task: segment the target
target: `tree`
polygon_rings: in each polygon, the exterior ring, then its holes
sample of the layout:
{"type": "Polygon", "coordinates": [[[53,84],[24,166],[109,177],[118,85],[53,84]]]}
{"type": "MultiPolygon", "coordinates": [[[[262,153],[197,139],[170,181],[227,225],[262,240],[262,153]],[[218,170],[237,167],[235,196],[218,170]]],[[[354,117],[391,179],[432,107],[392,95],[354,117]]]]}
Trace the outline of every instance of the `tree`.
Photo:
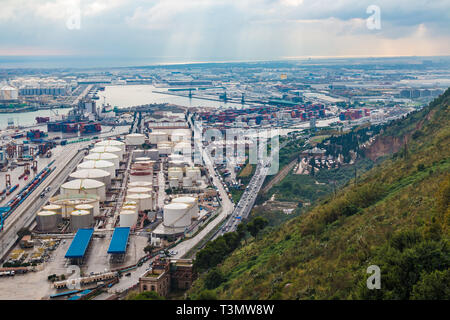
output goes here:
{"type": "Polygon", "coordinates": [[[132,294],[126,299],[129,300],[165,300],[165,298],[161,296],[157,293],[153,291],[145,291],[139,294],[132,294]]]}
{"type": "Polygon", "coordinates": [[[264,218],[260,217],[257,217],[247,224],[247,229],[253,237],[256,237],[257,234],[268,225],[268,220],[264,218]]]}
{"type": "Polygon", "coordinates": [[[226,280],[224,276],[220,270],[216,268],[213,268],[213,269],[209,271],[204,280],[205,286],[209,290],[217,288],[220,284],[226,280]]]}
{"type": "Polygon", "coordinates": [[[450,269],[446,270],[442,271],[437,270],[433,272],[426,274],[422,275],[421,279],[413,288],[412,292],[411,299],[418,300],[450,300],[450,288],[448,284],[450,283],[450,269]]]}
{"type": "Polygon", "coordinates": [[[203,290],[194,298],[197,300],[217,300],[217,297],[213,290],[203,290]]]}

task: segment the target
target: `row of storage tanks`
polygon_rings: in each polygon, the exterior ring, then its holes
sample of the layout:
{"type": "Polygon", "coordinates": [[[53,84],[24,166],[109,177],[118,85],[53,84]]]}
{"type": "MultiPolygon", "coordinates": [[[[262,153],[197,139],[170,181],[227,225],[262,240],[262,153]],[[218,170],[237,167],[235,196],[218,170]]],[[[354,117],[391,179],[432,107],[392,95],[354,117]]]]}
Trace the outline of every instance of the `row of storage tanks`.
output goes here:
{"type": "Polygon", "coordinates": [[[119,221],[120,227],[133,227],[137,223],[138,217],[139,212],[149,211],[153,211],[155,208],[154,201],[156,197],[153,191],[153,185],[151,181],[135,181],[128,184],[127,194],[123,205],[119,213],[119,221]]]}
{"type": "Polygon", "coordinates": [[[198,199],[195,197],[184,196],[175,198],[168,204],[164,206],[163,211],[163,226],[171,228],[183,228],[187,227],[191,225],[193,219],[197,219],[199,214],[198,199]]]}
{"type": "Polygon", "coordinates": [[[183,187],[192,187],[194,182],[198,184],[198,182],[201,178],[201,172],[200,168],[196,167],[187,167],[173,166],[168,168],[168,176],[169,186],[172,188],[178,188],[181,182],[183,187]]]}
{"type": "Polygon", "coordinates": [[[76,231],[80,228],[92,227],[95,217],[100,215],[100,199],[98,196],[90,194],[82,195],[62,195],[51,198],[49,204],[43,207],[41,211],[37,213],[36,219],[37,225],[37,229],[42,232],[50,232],[55,231],[63,219],[70,219],[70,225],[71,231],[76,231]]]}
{"type": "Polygon", "coordinates": [[[43,207],[36,217],[38,230],[45,232],[54,231],[63,219],[70,219],[71,230],[75,231],[81,228],[92,227],[95,217],[100,215],[100,202],[106,201],[106,191],[111,185],[111,179],[116,177],[116,171],[120,166],[120,162],[123,158],[125,151],[125,143],[114,140],[105,140],[97,143],[87,156],[85,157],[83,162],[77,166],[77,170],[69,175],[70,180],[60,186],[60,195],[50,199],[50,204],[43,207]]]}

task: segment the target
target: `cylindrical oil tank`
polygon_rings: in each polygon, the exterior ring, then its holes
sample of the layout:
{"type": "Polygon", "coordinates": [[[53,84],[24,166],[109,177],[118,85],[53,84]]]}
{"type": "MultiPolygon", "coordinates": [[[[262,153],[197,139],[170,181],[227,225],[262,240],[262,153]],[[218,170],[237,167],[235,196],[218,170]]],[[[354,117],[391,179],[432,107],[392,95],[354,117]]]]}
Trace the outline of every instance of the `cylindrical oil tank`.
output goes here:
{"type": "Polygon", "coordinates": [[[192,179],[191,177],[184,177],[183,180],[183,187],[191,187],[193,186],[192,179]]]}
{"type": "Polygon", "coordinates": [[[149,140],[151,144],[156,144],[162,141],[167,141],[168,139],[168,134],[164,132],[160,131],[154,131],[150,133],[149,134],[149,140]]]}
{"type": "Polygon", "coordinates": [[[127,210],[121,210],[119,214],[119,223],[120,227],[132,227],[136,224],[138,215],[137,214],[135,211],[127,210]]]}
{"type": "Polygon", "coordinates": [[[164,155],[170,155],[172,152],[172,146],[169,144],[159,144],[157,150],[158,148],[158,152],[159,156],[164,155]]]}
{"type": "Polygon", "coordinates": [[[147,194],[151,195],[152,193],[152,188],[144,187],[130,187],[132,188],[128,188],[127,193],[130,194],[147,194]]]}
{"type": "Polygon", "coordinates": [[[126,200],[123,204],[123,206],[133,206],[137,208],[138,204],[136,201],[126,200]]]}
{"type": "Polygon", "coordinates": [[[169,178],[169,187],[172,188],[178,188],[179,186],[179,179],[176,177],[173,177],[169,178]]]}
{"type": "Polygon", "coordinates": [[[123,158],[123,152],[121,148],[110,146],[103,146],[101,147],[95,147],[88,152],[93,153],[111,153],[117,155],[121,161],[123,158]]]}
{"type": "Polygon", "coordinates": [[[137,213],[138,212],[138,208],[136,206],[126,205],[128,206],[124,206],[120,209],[123,210],[132,211],[137,213]]]}
{"type": "Polygon", "coordinates": [[[192,153],[192,147],[190,142],[177,142],[179,143],[175,143],[175,144],[172,151],[175,154],[180,154],[186,156],[190,156],[192,153]]]}
{"type": "Polygon", "coordinates": [[[97,160],[103,160],[112,162],[115,166],[115,169],[119,169],[120,167],[120,160],[118,155],[113,153],[90,153],[90,154],[84,157],[84,161],[97,160]]]}
{"type": "Polygon", "coordinates": [[[85,210],[75,210],[71,212],[70,219],[70,224],[72,232],[76,232],[79,229],[84,228],[88,228],[92,227],[93,223],[93,217],[91,213],[89,211],[85,210]]]}
{"type": "Polygon", "coordinates": [[[42,211],[37,213],[36,218],[37,225],[37,229],[42,232],[47,232],[56,231],[57,227],[61,220],[61,215],[53,211],[42,211]]]}
{"type": "Polygon", "coordinates": [[[186,176],[191,177],[193,181],[194,180],[199,180],[201,177],[201,170],[198,168],[192,167],[194,168],[187,168],[186,171],[186,176]]]}
{"type": "Polygon", "coordinates": [[[43,206],[42,209],[44,211],[52,211],[61,216],[62,218],[62,206],[58,205],[50,204],[49,205],[43,206]]]}
{"type": "Polygon", "coordinates": [[[115,164],[109,161],[101,160],[90,160],[81,163],[77,166],[77,170],[86,169],[99,169],[104,170],[110,173],[111,177],[111,178],[115,178],[116,176],[115,164]]]}
{"type": "Polygon", "coordinates": [[[178,197],[173,199],[172,202],[173,203],[185,203],[189,205],[190,207],[190,213],[192,218],[197,218],[199,214],[198,199],[194,197],[184,196],[186,197],[178,197]]]}
{"type": "Polygon", "coordinates": [[[110,172],[100,169],[81,169],[71,173],[69,177],[72,179],[91,179],[96,180],[102,182],[107,186],[105,187],[110,187],[111,183],[111,176],[110,172]]]}
{"type": "Polygon", "coordinates": [[[153,185],[152,181],[134,181],[136,182],[132,182],[128,183],[128,187],[130,188],[135,187],[144,187],[151,188],[153,185]]]}
{"type": "Polygon", "coordinates": [[[189,141],[191,136],[189,132],[190,131],[180,130],[174,130],[171,135],[171,140],[172,142],[189,141]]]}
{"type": "Polygon", "coordinates": [[[182,169],[177,167],[173,167],[168,169],[168,175],[169,179],[174,177],[180,180],[183,178],[183,171],[182,169]]]}
{"type": "Polygon", "coordinates": [[[126,199],[126,201],[134,201],[137,203],[138,211],[153,210],[153,200],[151,195],[147,194],[127,194],[126,199]]]}
{"type": "Polygon", "coordinates": [[[131,133],[133,134],[128,134],[125,139],[125,144],[128,146],[137,146],[141,145],[145,143],[145,135],[138,133],[131,133]]]}
{"type": "Polygon", "coordinates": [[[62,212],[63,218],[70,218],[70,213],[74,210],[77,205],[84,204],[91,204],[94,208],[94,216],[100,216],[100,197],[96,195],[92,194],[74,194],[72,195],[60,195],[53,197],[49,200],[50,204],[58,205],[62,207],[62,212]]]}
{"type": "Polygon", "coordinates": [[[76,179],[65,183],[61,185],[60,192],[63,195],[86,194],[91,194],[96,195],[100,197],[100,201],[106,201],[106,195],[105,184],[99,181],[91,179],[76,179]]]}
{"type": "Polygon", "coordinates": [[[186,162],[182,160],[169,160],[169,167],[176,167],[183,168],[186,164],[186,162]]]}
{"type": "Polygon", "coordinates": [[[182,203],[171,203],[164,206],[163,211],[163,222],[164,226],[171,227],[188,227],[191,223],[191,217],[189,213],[189,205],[182,203]]]}
{"type": "Polygon", "coordinates": [[[80,204],[76,206],[75,205],[75,210],[82,210],[89,211],[94,218],[94,206],[90,204],[80,204]]]}
{"type": "Polygon", "coordinates": [[[122,142],[117,140],[104,140],[95,144],[95,147],[108,146],[117,147],[121,149],[124,154],[125,150],[125,143],[122,142]]]}
{"type": "Polygon", "coordinates": [[[145,181],[143,182],[148,181],[153,178],[153,175],[151,171],[147,171],[144,175],[142,171],[131,171],[130,174],[129,179],[130,177],[130,183],[140,182],[145,181]]]}
{"type": "Polygon", "coordinates": [[[146,162],[151,161],[151,158],[147,157],[139,157],[135,158],[135,161],[138,162],[146,162]]]}

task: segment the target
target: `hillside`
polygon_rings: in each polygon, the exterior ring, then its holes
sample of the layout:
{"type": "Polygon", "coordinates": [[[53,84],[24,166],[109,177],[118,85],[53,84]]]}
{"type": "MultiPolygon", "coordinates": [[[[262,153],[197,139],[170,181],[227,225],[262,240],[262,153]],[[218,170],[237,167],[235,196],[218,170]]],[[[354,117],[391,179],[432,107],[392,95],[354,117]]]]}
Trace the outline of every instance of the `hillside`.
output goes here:
{"type": "Polygon", "coordinates": [[[287,222],[276,229],[268,229],[255,237],[251,237],[215,268],[201,275],[189,293],[190,298],[247,299],[450,299],[450,175],[450,109],[450,89],[425,108],[390,124],[366,151],[368,156],[375,159],[389,152],[394,152],[383,161],[338,192],[335,197],[330,196],[305,214],[287,222]],[[367,267],[375,264],[381,268],[381,290],[370,290],[366,289],[367,267]]]}

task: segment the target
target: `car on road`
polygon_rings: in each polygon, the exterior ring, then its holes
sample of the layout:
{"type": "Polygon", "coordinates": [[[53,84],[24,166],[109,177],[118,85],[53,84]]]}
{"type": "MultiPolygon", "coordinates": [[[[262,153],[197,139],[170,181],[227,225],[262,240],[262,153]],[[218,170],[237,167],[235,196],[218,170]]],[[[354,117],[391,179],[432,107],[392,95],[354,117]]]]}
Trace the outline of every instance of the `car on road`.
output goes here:
{"type": "Polygon", "coordinates": [[[131,273],[129,272],[124,275],[126,276],[131,276],[131,273]]]}

